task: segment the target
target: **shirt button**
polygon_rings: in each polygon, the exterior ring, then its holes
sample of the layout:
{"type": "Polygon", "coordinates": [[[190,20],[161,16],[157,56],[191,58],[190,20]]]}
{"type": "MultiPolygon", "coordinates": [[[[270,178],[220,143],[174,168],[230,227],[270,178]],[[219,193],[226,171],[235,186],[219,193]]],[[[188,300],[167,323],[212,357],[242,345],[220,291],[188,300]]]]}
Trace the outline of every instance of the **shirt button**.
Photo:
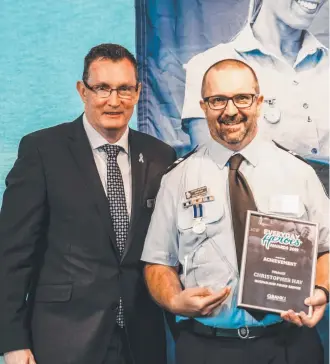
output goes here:
{"type": "Polygon", "coordinates": [[[300,83],[296,80],[293,80],[293,85],[298,85],[300,83]]]}
{"type": "Polygon", "coordinates": [[[309,107],[308,103],[304,103],[303,106],[303,108],[307,109],[309,107]]]}
{"type": "Polygon", "coordinates": [[[318,150],[316,148],[312,148],[311,152],[314,154],[317,154],[318,150]]]}
{"type": "Polygon", "coordinates": [[[310,116],[308,116],[307,122],[312,122],[312,120],[310,116]]]}

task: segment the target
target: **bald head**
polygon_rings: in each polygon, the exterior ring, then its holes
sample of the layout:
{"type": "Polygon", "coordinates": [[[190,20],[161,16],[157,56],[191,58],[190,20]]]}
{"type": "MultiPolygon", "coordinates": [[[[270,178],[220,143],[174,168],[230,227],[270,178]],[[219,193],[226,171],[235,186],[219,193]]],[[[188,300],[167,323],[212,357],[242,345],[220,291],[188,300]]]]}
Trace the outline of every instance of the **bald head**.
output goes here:
{"type": "MultiPolygon", "coordinates": [[[[253,69],[247,64],[242,61],[234,59],[224,59],[214,64],[208,68],[203,77],[201,93],[203,98],[210,95],[206,95],[206,89],[207,89],[206,85],[210,82],[210,78],[216,76],[217,71],[224,71],[235,72],[235,70],[240,71],[246,71],[250,73],[252,77],[250,82],[253,82],[253,86],[256,94],[260,93],[259,83],[256,75],[253,69]]],[[[219,74],[221,78],[221,74],[219,73],[219,74]]]]}

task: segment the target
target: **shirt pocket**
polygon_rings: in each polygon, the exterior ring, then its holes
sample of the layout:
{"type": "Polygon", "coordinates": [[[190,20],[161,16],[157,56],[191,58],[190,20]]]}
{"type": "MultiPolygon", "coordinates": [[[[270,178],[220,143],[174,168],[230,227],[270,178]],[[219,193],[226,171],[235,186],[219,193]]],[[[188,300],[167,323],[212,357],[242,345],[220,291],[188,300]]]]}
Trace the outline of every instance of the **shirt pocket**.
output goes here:
{"type": "Polygon", "coordinates": [[[225,213],[223,205],[214,201],[203,204],[203,216],[202,221],[205,225],[205,231],[195,232],[193,227],[195,222],[193,208],[191,207],[184,209],[182,203],[178,213],[177,219],[179,250],[180,261],[195,251],[198,246],[205,240],[213,237],[217,234],[219,234],[220,229],[220,225],[225,213]]]}
{"type": "Polygon", "coordinates": [[[284,218],[290,218],[302,220],[308,220],[308,213],[303,202],[300,197],[297,202],[290,209],[290,204],[287,203],[286,200],[294,195],[271,195],[264,198],[257,202],[258,211],[262,213],[272,215],[276,215],[280,216],[284,218]],[[278,202],[276,203],[272,202],[275,200],[278,202]]]}
{"type": "Polygon", "coordinates": [[[179,243],[179,248],[183,257],[183,272],[181,277],[183,285],[187,288],[190,287],[207,287],[214,290],[218,290],[229,284],[236,275],[234,268],[227,259],[225,242],[221,240],[221,230],[220,225],[225,214],[224,206],[218,201],[213,201],[203,204],[203,216],[202,220],[205,224],[205,230],[201,233],[196,233],[193,228],[195,221],[193,214],[193,208],[181,209],[178,215],[179,243]]]}
{"type": "MultiPolygon", "coordinates": [[[[223,205],[216,202],[215,200],[211,202],[207,202],[202,205],[203,213],[202,221],[205,223],[206,227],[205,231],[203,232],[204,236],[209,233],[213,226],[217,224],[224,216],[224,209],[223,205]]],[[[192,206],[187,208],[183,208],[183,202],[182,200],[181,207],[178,213],[177,222],[179,231],[184,234],[185,233],[190,233],[194,225],[195,220],[194,217],[194,211],[192,206]]]]}

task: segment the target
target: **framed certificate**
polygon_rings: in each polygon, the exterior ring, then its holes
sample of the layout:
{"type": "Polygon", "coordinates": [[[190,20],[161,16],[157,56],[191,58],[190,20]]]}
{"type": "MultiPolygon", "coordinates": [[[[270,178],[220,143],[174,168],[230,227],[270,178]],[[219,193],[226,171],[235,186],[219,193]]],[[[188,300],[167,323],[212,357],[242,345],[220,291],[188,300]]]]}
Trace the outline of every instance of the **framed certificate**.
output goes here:
{"type": "Polygon", "coordinates": [[[298,220],[276,215],[268,215],[248,210],[241,268],[241,275],[238,294],[238,306],[240,307],[279,313],[291,309],[298,313],[302,311],[311,316],[312,308],[305,305],[304,300],[313,294],[314,289],[317,254],[318,224],[307,221],[298,220]]]}

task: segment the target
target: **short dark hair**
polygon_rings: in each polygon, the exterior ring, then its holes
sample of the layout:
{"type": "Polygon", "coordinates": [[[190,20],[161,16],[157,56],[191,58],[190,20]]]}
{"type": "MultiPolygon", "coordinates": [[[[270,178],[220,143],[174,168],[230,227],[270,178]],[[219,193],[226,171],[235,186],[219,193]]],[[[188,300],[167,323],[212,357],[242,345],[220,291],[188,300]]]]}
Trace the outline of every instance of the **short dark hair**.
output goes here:
{"type": "Polygon", "coordinates": [[[139,83],[138,72],[138,68],[136,58],[127,49],[120,45],[116,44],[108,43],[104,43],[106,44],[101,44],[94,47],[89,51],[84,60],[84,69],[82,78],[86,83],[89,75],[89,68],[92,62],[98,59],[108,59],[114,62],[120,61],[124,59],[128,59],[134,67],[136,78],[137,83],[139,83]]]}
{"type": "Polygon", "coordinates": [[[223,69],[229,67],[227,66],[240,69],[246,68],[249,69],[252,74],[253,77],[255,82],[255,89],[257,94],[259,94],[260,90],[258,79],[254,70],[246,63],[240,60],[236,59],[223,59],[210,66],[203,76],[201,93],[203,98],[204,96],[206,80],[207,76],[211,69],[215,68],[216,69],[223,69]]]}

